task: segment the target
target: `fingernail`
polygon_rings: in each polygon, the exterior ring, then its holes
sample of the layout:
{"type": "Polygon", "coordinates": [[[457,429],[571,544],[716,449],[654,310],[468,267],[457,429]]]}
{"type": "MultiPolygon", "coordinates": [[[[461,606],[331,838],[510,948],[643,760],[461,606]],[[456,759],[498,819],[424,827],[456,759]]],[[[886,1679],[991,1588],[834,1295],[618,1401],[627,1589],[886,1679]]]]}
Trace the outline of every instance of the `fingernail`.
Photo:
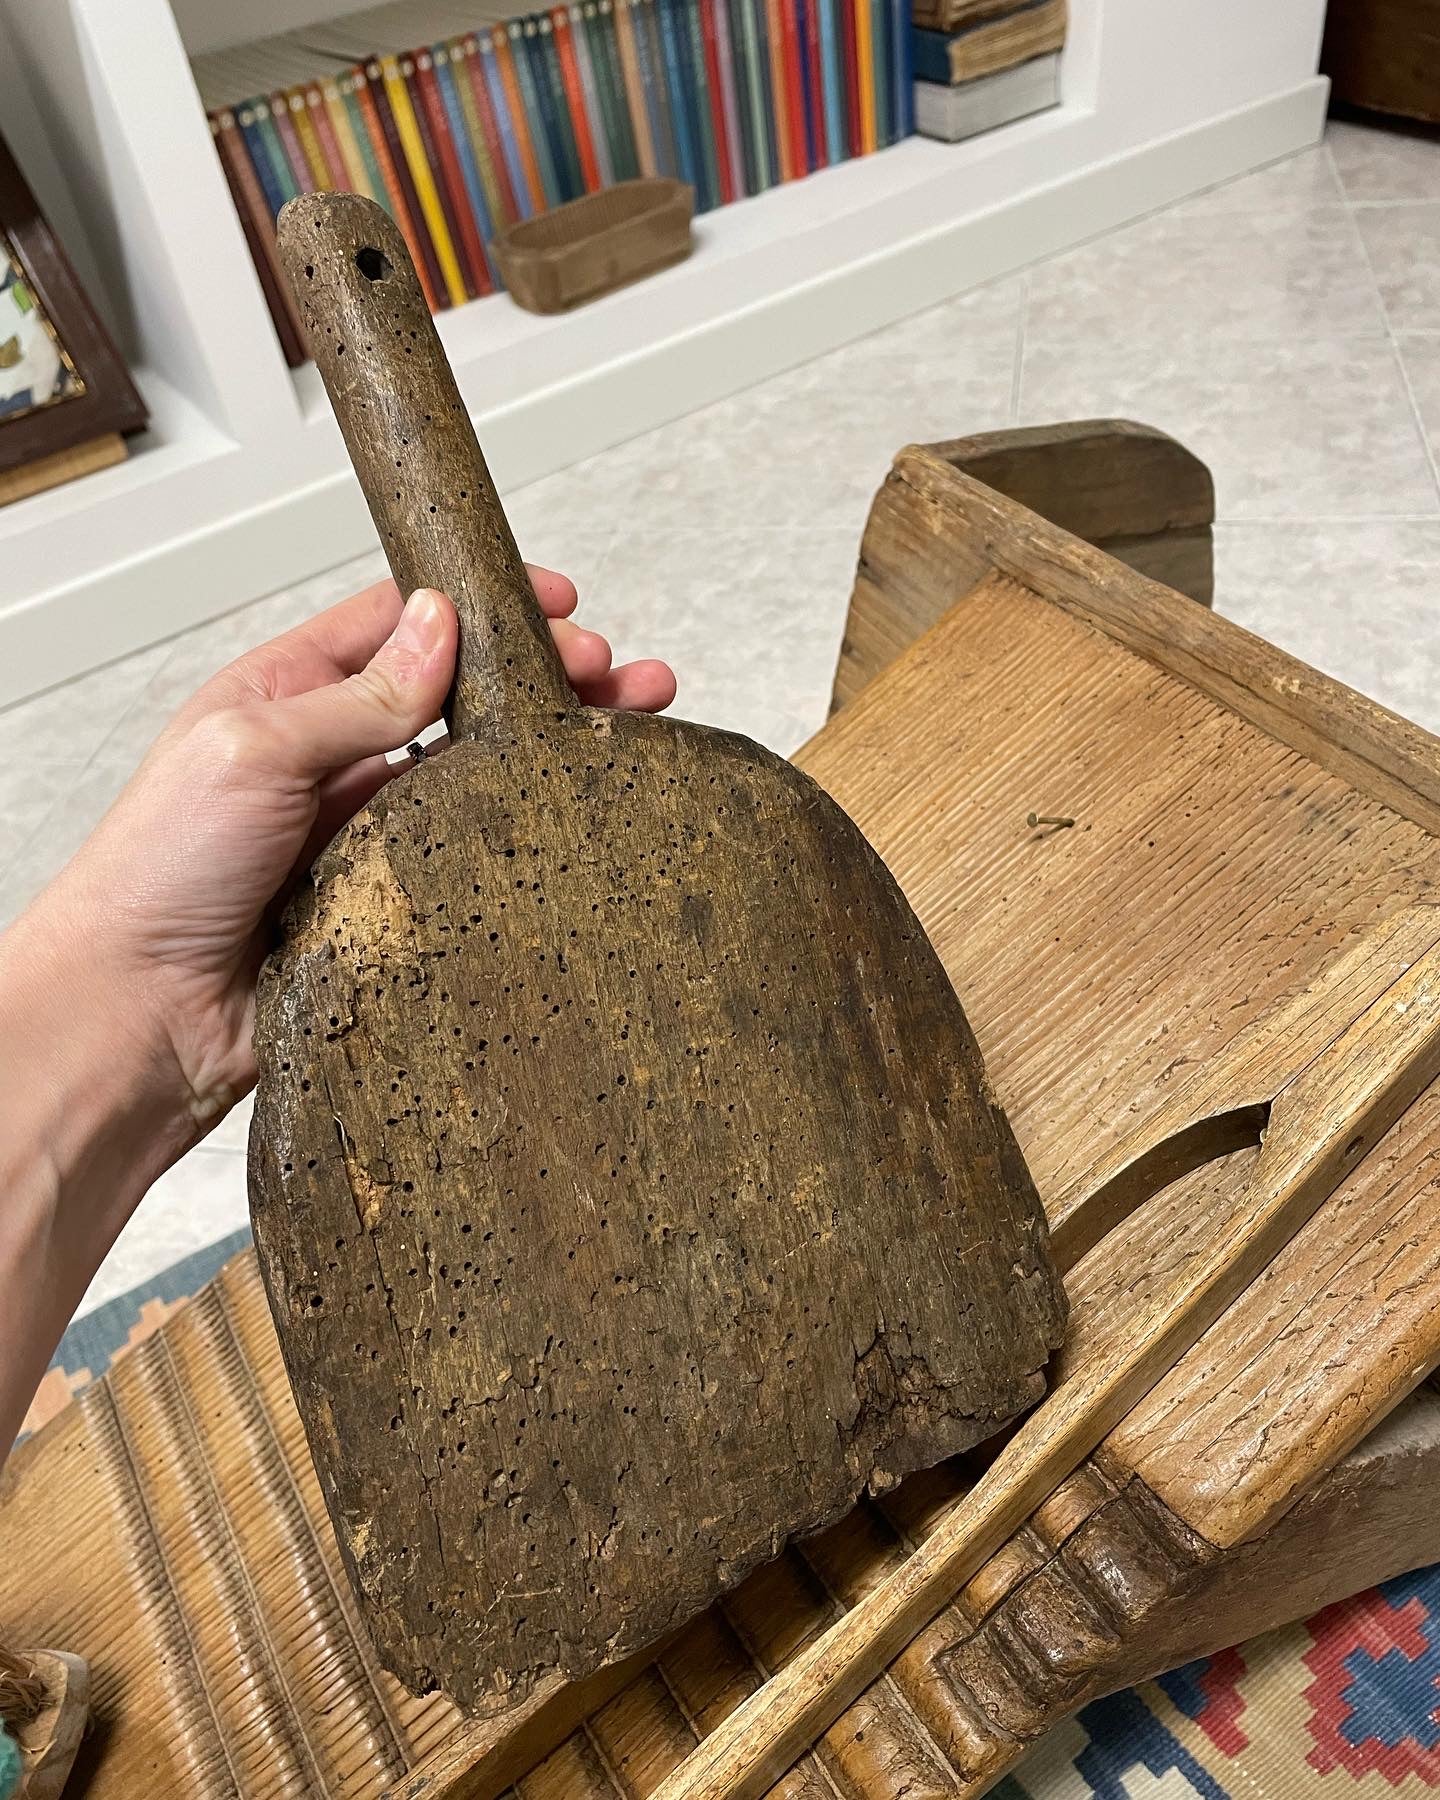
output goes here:
{"type": "Polygon", "coordinates": [[[442,619],[439,596],[434,590],[422,589],[411,595],[390,638],[390,646],[422,654],[434,648],[440,634],[442,619]]]}

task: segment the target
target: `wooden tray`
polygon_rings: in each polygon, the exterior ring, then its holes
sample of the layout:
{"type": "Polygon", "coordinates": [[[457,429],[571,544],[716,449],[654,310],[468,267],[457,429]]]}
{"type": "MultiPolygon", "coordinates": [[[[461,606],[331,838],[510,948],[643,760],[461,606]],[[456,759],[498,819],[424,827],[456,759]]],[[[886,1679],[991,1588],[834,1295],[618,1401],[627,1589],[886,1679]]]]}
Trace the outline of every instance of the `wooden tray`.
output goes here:
{"type": "Polygon", "coordinates": [[[686,258],[690,252],[694,194],[690,185],[670,178],[654,177],[619,183],[507,228],[494,241],[495,254],[511,296],[522,307],[540,313],[559,313],[615,290],[686,258]]]}
{"type": "MultiPolygon", "coordinates": [[[[857,818],[900,877],[955,979],[1043,1195],[1052,1196],[1158,1106],[1175,1071],[1212,1054],[1400,902],[1429,895],[1440,860],[1440,746],[1427,735],[1000,498],[936,456],[903,452],[874,506],[862,549],[849,650],[940,621],[839,715],[798,758],[857,818]],[[1031,831],[1029,811],[1074,816],[1072,830],[1031,831]]],[[[586,1689],[553,1688],[501,1721],[465,1725],[442,1699],[412,1700],[375,1666],[347,1593],[249,1255],[14,1456],[0,1491],[7,1620],[18,1638],[65,1643],[91,1660],[100,1730],[81,1753],[86,1796],[171,1790],[199,1796],[520,1794],[524,1800],[645,1796],[715,1722],[924,1536],[974,1470],[932,1471],[784,1555],[667,1645],[586,1689]]],[[[1089,1698],[1440,1555],[1436,1397],[1420,1384],[1440,1356],[1439,1240],[1430,1228],[1429,1169],[1440,1143],[1440,1093],[1431,1090],[1219,1325],[778,1787],[787,1798],[978,1795],[1051,1723],[1089,1698]]],[[[1175,1184],[1076,1268],[1070,1283],[1077,1334],[1122,1330],[1132,1296],[1225,1227],[1254,1151],[1242,1151],[1175,1184]]]]}

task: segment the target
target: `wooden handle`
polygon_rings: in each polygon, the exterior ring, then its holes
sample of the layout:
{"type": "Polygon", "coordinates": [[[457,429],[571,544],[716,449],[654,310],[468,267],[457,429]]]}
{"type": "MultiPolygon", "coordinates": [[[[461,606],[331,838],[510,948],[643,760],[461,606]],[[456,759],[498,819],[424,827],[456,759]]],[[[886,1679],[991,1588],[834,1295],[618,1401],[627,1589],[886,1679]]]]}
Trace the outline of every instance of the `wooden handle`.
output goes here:
{"type": "Polygon", "coordinates": [[[1440,947],[1433,947],[1331,1041],[1275,1096],[1251,1183],[1252,1206],[1236,1229],[1138,1309],[1138,1316],[1075,1368],[1014,1436],[980,1481],[900,1570],[876,1587],[729,1716],[652,1795],[652,1800],[757,1800],[900,1653],[1225,1311],[1440,1072],[1440,947]]]}
{"type": "Polygon", "coordinates": [[[448,593],[459,614],[461,649],[445,715],[453,737],[475,737],[487,726],[513,725],[573,709],[574,701],[398,228],[381,206],[353,193],[313,193],[290,201],[279,216],[277,242],[329,397],[401,594],[426,586],[448,593]]]}

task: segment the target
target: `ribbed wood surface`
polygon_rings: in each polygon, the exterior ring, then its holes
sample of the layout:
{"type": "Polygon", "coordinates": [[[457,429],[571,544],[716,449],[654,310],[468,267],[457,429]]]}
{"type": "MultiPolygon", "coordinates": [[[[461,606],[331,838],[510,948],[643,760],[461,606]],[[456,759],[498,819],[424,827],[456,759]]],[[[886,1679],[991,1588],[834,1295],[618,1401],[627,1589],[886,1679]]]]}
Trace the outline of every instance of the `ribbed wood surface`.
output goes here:
{"type": "MultiPolygon", "coordinates": [[[[798,759],[849,809],[896,873],[953,976],[1042,1192],[1051,1196],[1152,1110],[1159,1092],[1308,978],[1347,938],[1434,883],[1437,845],[1422,823],[1352,785],[1353,745],[1304,755],[1186,680],[1007,576],[992,574],[798,759]],[[1070,830],[1029,829],[1030,810],[1075,817],[1070,830]]],[[[759,1570],[528,1770],[438,1700],[410,1701],[373,1666],[356,1626],[249,1256],[11,1460],[0,1512],[9,1622],[23,1638],[67,1643],[91,1658],[102,1728],[81,1754],[93,1797],[168,1790],[197,1795],[493,1795],[518,1775],[521,1800],[641,1798],[740,1700],[907,1552],[964,1489],[967,1470],[932,1470],[759,1570]]],[[[978,1795],[1126,1635],[1126,1619],[1215,1560],[1207,1532],[1228,1543],[1262,1528],[1436,1361],[1433,1284],[1412,1217],[1440,1132],[1433,1093],[1332,1198],[1316,1221],[1172,1378],[1043,1509],[776,1790],[791,1800],[978,1795]],[[1274,1467],[1247,1477],[1245,1442],[1271,1426],[1283,1448],[1274,1467]],[[1338,1375],[1316,1351],[1338,1323],[1347,1365],[1338,1375]],[[1349,1397],[1341,1425],[1319,1430],[1342,1387],[1349,1397]]],[[[1072,1272],[1076,1338],[1123,1328],[1133,1294],[1219,1230],[1240,1200],[1252,1152],[1242,1151],[1175,1184],[1072,1272]]],[[[1206,656],[1228,656],[1244,636],[1194,607],[1206,656]]],[[[866,538],[867,578],[882,580],[896,543],[881,519],[866,538]]],[[[1275,658],[1282,676],[1344,711],[1333,684],[1275,658]]],[[[1422,815],[1426,792],[1409,804],[1399,749],[1376,784],[1422,815]]],[[[1163,645],[1167,603],[1127,580],[1163,645]]],[[[1040,549],[1069,581],[1066,543],[1045,538],[1040,549]]],[[[1281,683],[1255,702],[1276,709],[1281,683]]]]}

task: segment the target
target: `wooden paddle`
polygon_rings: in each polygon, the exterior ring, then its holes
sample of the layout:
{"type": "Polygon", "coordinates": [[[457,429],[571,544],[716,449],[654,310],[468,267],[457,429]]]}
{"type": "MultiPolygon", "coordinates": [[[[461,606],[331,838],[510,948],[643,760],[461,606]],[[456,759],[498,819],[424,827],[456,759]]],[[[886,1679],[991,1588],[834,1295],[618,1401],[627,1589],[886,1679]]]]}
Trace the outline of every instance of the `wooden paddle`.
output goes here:
{"type": "Polygon", "coordinates": [[[547,1671],[581,1675],[656,1639],[802,1532],[838,1517],[867,1483],[875,1490],[984,1438],[1038,1397],[1064,1315],[1037,1199],[946,974],[893,880],[846,816],[807,778],[751,741],[676,721],[586,709],[569,690],[395,226],[364,199],[311,195],[285,209],[279,241],[338,418],[400,589],[443,588],[462,621],[448,750],[400,776],[328,847],[292,906],[260,987],[251,1194],[256,1243],[288,1369],[340,1545],[383,1661],[416,1690],[437,1684],[466,1709],[521,1697],[547,1671]]]}
{"type": "MultiPolygon", "coordinates": [[[[652,1800],[757,1800],[898,1655],[1221,1316],[1440,1073],[1440,914],[1428,905],[1403,912],[1327,969],[1316,993],[1298,995],[1222,1058],[1230,1110],[1201,1120],[1182,1096],[1162,1122],[1169,1135],[1156,1140],[1153,1121],[1119,1150],[1101,1183],[1079,1206],[1114,1224],[1143,1199],[1139,1170],[1162,1182],[1204,1159],[1195,1153],[1202,1124],[1219,1154],[1244,1137],[1235,1122],[1254,1121],[1261,1142],[1250,1185],[1252,1208],[1236,1231],[1195,1258],[1167,1288],[1143,1299],[1130,1323],[1064,1372],[1056,1392],[1030,1415],[972,1489],[917,1551],[726,1718],[653,1793],[652,1800]],[[1286,1028],[1313,1033],[1322,1013],[1312,1001],[1364,989],[1384,969],[1385,987],[1343,1030],[1330,1029],[1256,1115],[1250,1084],[1283,1050],[1286,1028]]],[[[1190,1099],[1213,1087],[1207,1071],[1200,1069],[1190,1099]]]]}

